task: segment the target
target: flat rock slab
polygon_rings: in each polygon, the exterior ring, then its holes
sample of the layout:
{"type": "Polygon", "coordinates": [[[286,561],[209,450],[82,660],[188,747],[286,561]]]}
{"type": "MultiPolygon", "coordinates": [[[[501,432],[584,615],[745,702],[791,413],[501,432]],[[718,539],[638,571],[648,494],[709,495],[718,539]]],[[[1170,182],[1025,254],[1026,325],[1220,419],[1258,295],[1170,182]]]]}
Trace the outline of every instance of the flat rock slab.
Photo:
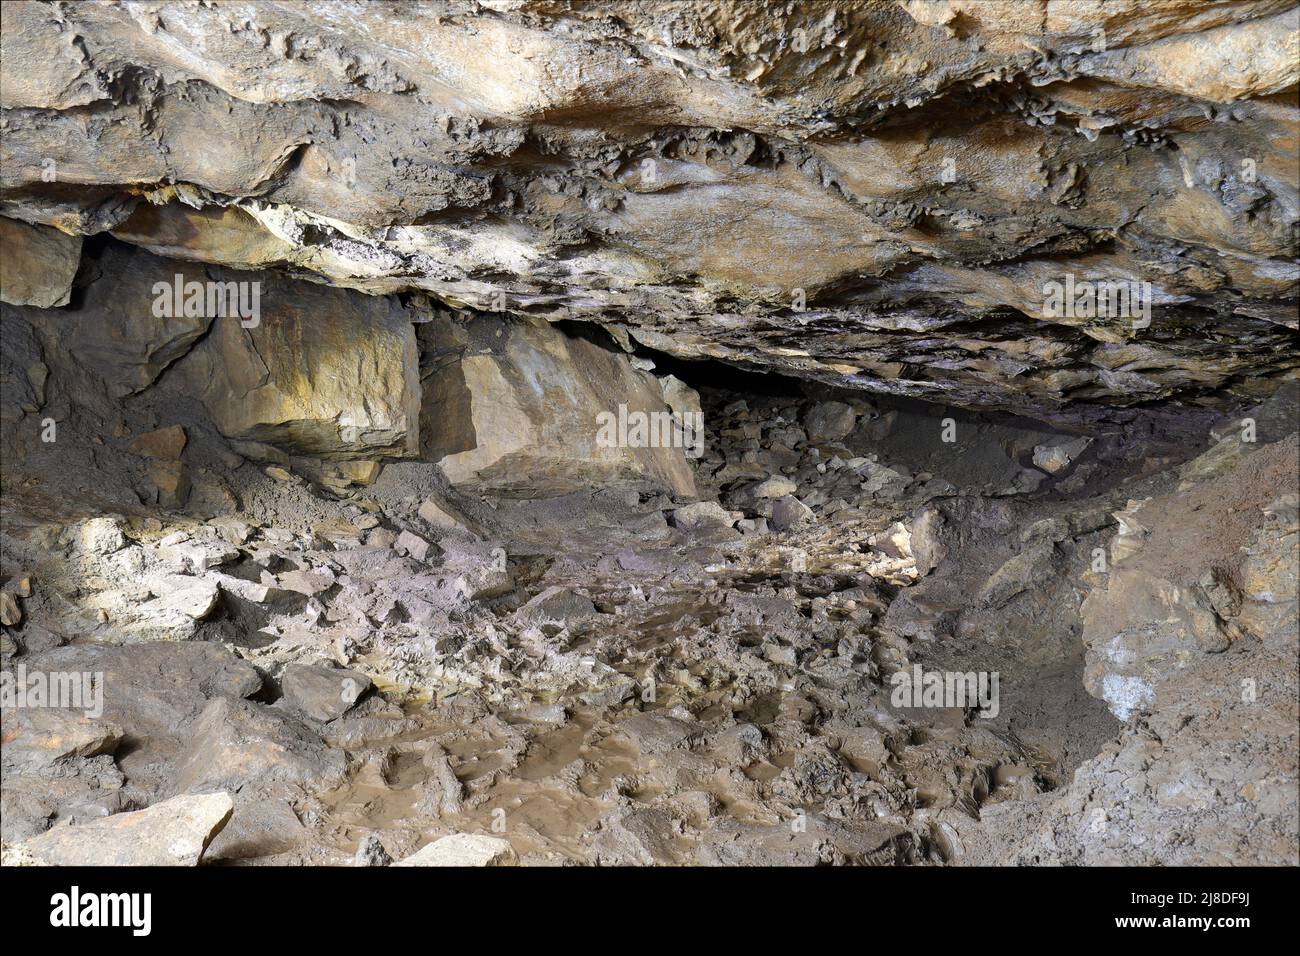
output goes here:
{"type": "Polygon", "coordinates": [[[473,834],[453,834],[434,841],[412,855],[392,865],[400,867],[468,867],[513,866],[518,864],[517,855],[509,843],[503,839],[473,834]]]}
{"type": "Polygon", "coordinates": [[[108,866],[194,866],[198,864],[209,844],[230,818],[234,803],[229,793],[222,793],[177,796],[140,811],[112,815],[85,825],[60,827],[27,841],[24,847],[35,861],[52,865],[108,866]]]}

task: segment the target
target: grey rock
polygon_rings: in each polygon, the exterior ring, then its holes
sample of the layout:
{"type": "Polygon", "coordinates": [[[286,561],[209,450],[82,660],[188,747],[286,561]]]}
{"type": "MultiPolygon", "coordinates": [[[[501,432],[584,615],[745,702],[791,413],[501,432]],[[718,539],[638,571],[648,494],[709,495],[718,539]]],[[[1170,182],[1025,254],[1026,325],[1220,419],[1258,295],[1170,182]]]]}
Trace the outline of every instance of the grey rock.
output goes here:
{"type": "Polygon", "coordinates": [[[281,685],[286,703],[314,719],[325,722],[338,718],[352,708],[356,703],[373,685],[369,677],[359,671],[333,668],[321,665],[308,665],[292,664],[287,667],[281,680],[281,685]]]}

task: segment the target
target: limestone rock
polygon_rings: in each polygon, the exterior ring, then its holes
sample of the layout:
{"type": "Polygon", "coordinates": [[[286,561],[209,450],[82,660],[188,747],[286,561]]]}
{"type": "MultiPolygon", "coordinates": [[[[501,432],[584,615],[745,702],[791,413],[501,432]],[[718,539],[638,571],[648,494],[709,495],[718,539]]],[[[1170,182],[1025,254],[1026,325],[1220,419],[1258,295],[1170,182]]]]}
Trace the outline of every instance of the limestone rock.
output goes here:
{"type": "Polygon", "coordinates": [[[515,586],[513,575],[508,570],[492,566],[478,566],[465,571],[457,575],[454,580],[454,587],[457,593],[470,601],[487,600],[508,594],[515,586]]]}
{"type": "Polygon", "coordinates": [[[159,576],[150,581],[150,590],[157,596],[156,600],[144,606],[146,610],[162,613],[178,611],[195,620],[203,619],[217,607],[220,597],[218,585],[209,580],[185,575],[174,574],[159,576]]]}
{"type": "Polygon", "coordinates": [[[774,500],[772,504],[772,513],[768,519],[770,525],[773,530],[780,532],[789,531],[810,523],[814,521],[815,517],[811,509],[796,497],[788,495],[774,500]]]}
{"type": "Polygon", "coordinates": [[[176,384],[195,390],[224,435],[235,440],[265,443],[298,455],[369,459],[376,454],[403,456],[417,451],[420,417],[415,335],[409,317],[395,299],[358,296],[312,284],[263,274],[236,280],[260,282],[260,315],[255,325],[232,318],[217,319],[215,329],[175,367],[176,384]]]}
{"type": "MultiPolygon", "coordinates": [[[[117,7],[79,3],[56,24],[40,4],[7,5],[3,102],[24,118],[10,127],[0,211],[81,236],[105,231],[173,258],[258,269],[282,265],[381,295],[411,289],[478,310],[601,322],[630,350],[639,342],[684,358],[710,357],[876,391],[974,405],[1039,409],[1079,398],[1122,405],[1175,394],[1249,388],[1292,365],[1293,268],[1296,174],[1277,97],[1296,84],[1296,9],[1277,0],[1156,6],[1055,2],[1046,21],[1019,4],[926,2],[849,4],[830,25],[816,2],[736,17],[731,2],[703,0],[686,12],[605,1],[576,5],[499,3],[462,8],[366,7],[348,35],[274,4],[244,14],[172,1],[139,15],[150,29],[124,30],[117,7]],[[1044,284],[1079,279],[1147,283],[1154,317],[1179,315],[1159,337],[1131,316],[1049,313],[1044,284]],[[168,102],[147,125],[137,122],[142,81],[112,85],[126,64],[139,76],[204,85],[211,95],[168,102]],[[247,36],[284,36],[330,55],[303,60],[247,36]],[[72,118],[86,108],[102,110],[113,135],[91,136],[72,118]],[[1133,129],[1151,132],[1152,149],[1132,149],[1133,129]],[[1211,335],[1233,339],[1239,349],[1209,349],[1211,335]],[[66,35],[83,37],[84,53],[68,55],[66,35]],[[868,44],[894,52],[865,60],[868,44]],[[636,114],[636,133],[616,118],[636,114]]],[[[240,420],[328,445],[322,429],[290,426],[283,380],[258,399],[273,422],[240,420]]],[[[119,352],[147,375],[166,365],[126,347],[119,352]]]]}
{"type": "Polygon", "coordinates": [[[332,668],[319,665],[289,665],[280,681],[286,703],[312,718],[324,722],[340,717],[350,709],[372,686],[370,678],[358,671],[332,668]]]}
{"type": "Polygon", "coordinates": [[[126,538],[117,520],[112,517],[99,517],[87,520],[82,526],[80,536],[82,547],[91,553],[105,555],[121,549],[126,546],[126,538]]]}
{"type": "Polygon", "coordinates": [[[466,531],[473,533],[470,526],[471,522],[443,503],[431,498],[426,498],[419,507],[417,512],[419,517],[431,525],[444,531],[466,531]]]}
{"type": "Polygon", "coordinates": [[[429,542],[408,530],[404,529],[399,533],[393,546],[399,554],[406,554],[418,561],[424,561],[428,555],[430,546],[429,542]]]}
{"type": "Polygon", "coordinates": [[[123,730],[114,724],[91,716],[85,711],[48,707],[20,707],[6,711],[4,736],[0,756],[6,774],[34,772],[50,768],[74,758],[89,757],[114,751],[123,738],[123,730]]]}
{"type": "Polygon", "coordinates": [[[0,595],[0,625],[11,627],[18,625],[22,619],[22,609],[15,595],[7,591],[2,591],[0,595]]]}
{"type": "Polygon", "coordinates": [[[209,844],[231,817],[234,802],[229,794],[225,792],[177,796],[136,812],[115,814],[87,824],[56,828],[26,842],[25,848],[35,860],[50,865],[73,866],[195,866],[200,862],[209,844]]]}
{"type": "Polygon", "coordinates": [[[253,666],[237,658],[226,646],[207,642],[156,642],[125,645],[85,644],[62,646],[33,655],[27,660],[29,671],[92,674],[103,689],[103,713],[100,719],[120,728],[127,736],[138,741],[169,738],[213,698],[230,696],[238,699],[258,692],[263,680],[253,666]]]}
{"type": "Polygon", "coordinates": [[[979,605],[996,608],[1004,605],[1017,595],[1048,579],[1053,575],[1056,557],[1055,548],[1051,541],[1039,541],[1031,544],[1018,554],[1009,559],[994,571],[976,596],[976,601],[979,605]]]}
{"type": "Polygon", "coordinates": [[[567,624],[574,623],[587,619],[597,614],[595,606],[588,597],[563,587],[554,586],[547,589],[530,600],[517,612],[521,618],[542,621],[555,621],[567,624]]]}
{"type": "Polygon", "coordinates": [[[147,469],[147,474],[150,482],[155,489],[159,505],[166,508],[180,508],[187,502],[192,489],[192,484],[187,466],[181,461],[151,461],[147,469]]]}
{"type": "Polygon", "coordinates": [[[721,528],[730,527],[741,517],[740,513],[728,511],[715,501],[700,501],[675,509],[672,513],[673,524],[677,527],[690,531],[713,527],[721,528]]]}
{"type": "Polygon", "coordinates": [[[856,422],[857,414],[854,408],[846,403],[834,401],[817,402],[803,416],[803,423],[810,441],[831,441],[843,438],[852,432],[856,422]]]}
{"type": "Polygon", "coordinates": [[[1054,444],[1042,444],[1035,447],[1033,453],[1033,462],[1036,467],[1053,475],[1065,470],[1088,446],[1092,440],[1086,436],[1054,444]]]}
{"type": "Polygon", "coordinates": [[[342,779],[347,763],[344,753],[328,748],[318,734],[296,716],[241,699],[222,697],[209,702],[194,725],[187,748],[176,768],[176,786],[185,792],[223,787],[237,789],[252,781],[264,783],[271,781],[310,783],[327,786],[342,779]]]}
{"type": "Polygon", "coordinates": [[[430,843],[416,853],[394,864],[399,867],[480,867],[517,865],[517,855],[507,840],[474,834],[452,834],[430,843]]]}
{"type": "Polygon", "coordinates": [[[394,862],[377,835],[368,833],[359,843],[352,862],[353,866],[363,867],[382,866],[390,865],[394,862]]]}
{"type": "Polygon", "coordinates": [[[382,463],[376,460],[339,461],[338,466],[346,478],[352,482],[364,486],[372,484],[378,477],[382,469],[382,463]]]}
{"type": "Polygon", "coordinates": [[[557,495],[614,482],[665,489],[679,495],[692,495],[696,486],[687,455],[688,436],[672,429],[671,413],[655,376],[635,368],[625,356],[586,339],[570,336],[546,323],[507,324],[492,316],[481,316],[460,327],[422,326],[434,339],[429,348],[437,354],[459,352],[459,359],[440,365],[424,381],[423,457],[437,461],[452,484],[466,490],[557,495]]]}

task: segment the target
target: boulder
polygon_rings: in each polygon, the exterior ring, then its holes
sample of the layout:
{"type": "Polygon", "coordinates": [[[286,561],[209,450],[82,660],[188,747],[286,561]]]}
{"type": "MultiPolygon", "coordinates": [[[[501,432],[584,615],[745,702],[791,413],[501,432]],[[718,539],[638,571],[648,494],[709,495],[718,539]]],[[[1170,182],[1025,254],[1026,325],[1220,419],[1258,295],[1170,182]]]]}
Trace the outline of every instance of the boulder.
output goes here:
{"type": "Polygon", "coordinates": [[[817,402],[804,413],[803,423],[810,442],[833,441],[847,437],[854,429],[857,418],[857,411],[847,403],[835,401],[817,402]]]}
{"type": "Polygon", "coordinates": [[[209,844],[230,818],[233,811],[233,800],[227,792],[177,796],[136,812],[119,813],[86,824],[59,827],[27,841],[24,848],[37,862],[61,866],[195,866],[200,862],[209,844]]]}
{"type": "Polygon", "coordinates": [[[358,671],[315,665],[292,664],[287,667],[281,679],[281,686],[286,704],[319,721],[327,722],[343,715],[373,686],[370,678],[358,671]]]}
{"type": "Polygon", "coordinates": [[[262,688],[262,679],[257,670],[220,644],[201,642],[156,642],[125,645],[77,644],[46,650],[27,659],[28,672],[93,674],[103,689],[103,720],[122,729],[125,734],[136,741],[173,739],[185,722],[200,711],[210,700],[227,696],[239,698],[252,695],[262,688]]]}
{"type": "Polygon", "coordinates": [[[728,511],[715,501],[700,501],[672,510],[672,521],[675,526],[687,531],[693,531],[708,528],[719,528],[730,527],[743,516],[739,513],[728,511]]]}
{"type": "MultiPolygon", "coordinates": [[[[587,488],[617,484],[667,490],[681,496],[693,495],[695,486],[685,436],[671,431],[673,413],[655,376],[634,366],[625,355],[542,322],[507,322],[493,316],[479,316],[463,324],[429,323],[421,327],[428,353],[460,356],[437,366],[424,380],[424,422],[421,457],[437,461],[452,484],[463,490],[504,494],[561,495],[587,488]],[[643,419],[648,425],[639,432],[634,426],[643,419]]],[[[670,397],[694,423],[680,387],[670,390],[670,397]]]]}
{"type": "Polygon", "coordinates": [[[344,753],[328,747],[317,732],[295,715],[246,700],[228,697],[210,700],[192,729],[186,749],[178,761],[174,777],[176,788],[184,793],[219,788],[237,790],[250,783],[286,782],[306,784],[326,788],[341,781],[348,762],[344,753]]]}
{"type": "Polygon", "coordinates": [[[420,416],[416,340],[410,316],[395,298],[363,295],[266,273],[252,275],[221,273],[224,280],[260,282],[260,318],[254,326],[235,318],[218,319],[212,332],[174,367],[175,383],[199,396],[223,435],[234,440],[268,444],[297,455],[327,458],[372,460],[376,455],[404,456],[417,452],[420,416]]]}

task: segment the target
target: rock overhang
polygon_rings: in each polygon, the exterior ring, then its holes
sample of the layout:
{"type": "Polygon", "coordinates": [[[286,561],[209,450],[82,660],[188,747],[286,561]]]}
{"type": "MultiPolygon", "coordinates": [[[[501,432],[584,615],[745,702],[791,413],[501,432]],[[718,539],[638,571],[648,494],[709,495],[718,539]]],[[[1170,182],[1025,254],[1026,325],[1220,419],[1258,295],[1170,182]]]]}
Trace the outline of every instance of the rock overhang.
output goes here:
{"type": "Polygon", "coordinates": [[[1296,8],[1287,2],[1099,8],[1040,4],[799,4],[759,11],[745,4],[575,4],[538,2],[430,4],[415,8],[265,4],[59,6],[6,4],[2,214],[74,236],[106,232],[165,256],[249,269],[274,268],[374,294],[418,290],[455,307],[600,323],[626,343],[899,396],[1060,417],[1074,406],[1259,398],[1295,367],[1300,179],[1296,164],[1296,8]],[[1144,315],[1048,314],[1046,287],[1066,283],[1138,282],[1146,295],[1144,315]]]}

